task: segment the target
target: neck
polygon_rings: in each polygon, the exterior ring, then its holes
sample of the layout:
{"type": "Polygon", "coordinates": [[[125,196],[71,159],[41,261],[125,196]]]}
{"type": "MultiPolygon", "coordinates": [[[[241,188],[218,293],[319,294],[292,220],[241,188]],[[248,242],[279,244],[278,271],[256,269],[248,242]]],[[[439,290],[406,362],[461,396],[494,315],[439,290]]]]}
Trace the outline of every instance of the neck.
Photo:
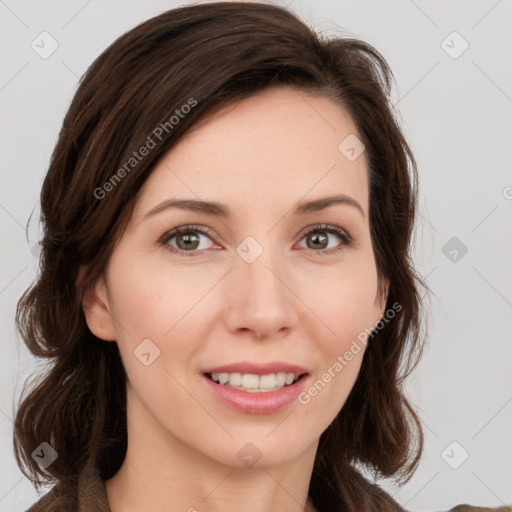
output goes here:
{"type": "MultiPolygon", "coordinates": [[[[128,407],[128,443],[126,457],[120,470],[105,484],[110,512],[161,512],[175,510],[190,512],[202,512],[206,510],[213,512],[233,512],[243,510],[247,512],[316,512],[307,495],[318,442],[312,445],[296,460],[270,466],[258,463],[252,467],[229,465],[200,453],[178,439],[148,414],[140,414],[140,408],[135,418],[130,415],[132,408],[128,407]]],[[[233,440],[233,445],[240,445],[238,441],[233,440]]]]}

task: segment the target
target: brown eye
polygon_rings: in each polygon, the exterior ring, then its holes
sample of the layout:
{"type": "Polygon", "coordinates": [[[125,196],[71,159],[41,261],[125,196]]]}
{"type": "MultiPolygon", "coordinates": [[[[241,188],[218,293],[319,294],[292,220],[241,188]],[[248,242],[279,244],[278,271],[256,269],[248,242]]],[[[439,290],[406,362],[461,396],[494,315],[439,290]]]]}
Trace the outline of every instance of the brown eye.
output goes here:
{"type": "Polygon", "coordinates": [[[176,228],[167,233],[160,239],[160,243],[172,252],[188,256],[194,256],[199,255],[207,249],[211,248],[213,235],[203,227],[190,225],[176,228]],[[210,246],[208,246],[208,241],[210,242],[210,246]]]}
{"type": "Polygon", "coordinates": [[[190,249],[192,250],[196,249],[199,245],[199,238],[196,233],[191,232],[189,233],[183,233],[175,236],[177,241],[177,245],[179,249],[184,250],[190,249]]]}
{"type": "Polygon", "coordinates": [[[306,248],[312,250],[327,254],[335,253],[344,249],[352,245],[352,237],[345,231],[337,226],[325,225],[317,225],[303,234],[301,241],[305,239],[306,248]],[[336,245],[335,240],[337,236],[339,243],[336,245]],[[333,241],[329,248],[329,245],[332,239],[333,241]]]}
{"type": "Polygon", "coordinates": [[[324,234],[316,232],[314,232],[307,235],[307,242],[305,243],[311,243],[312,245],[313,246],[309,248],[316,249],[323,249],[327,246],[328,242],[328,237],[324,234]]]}

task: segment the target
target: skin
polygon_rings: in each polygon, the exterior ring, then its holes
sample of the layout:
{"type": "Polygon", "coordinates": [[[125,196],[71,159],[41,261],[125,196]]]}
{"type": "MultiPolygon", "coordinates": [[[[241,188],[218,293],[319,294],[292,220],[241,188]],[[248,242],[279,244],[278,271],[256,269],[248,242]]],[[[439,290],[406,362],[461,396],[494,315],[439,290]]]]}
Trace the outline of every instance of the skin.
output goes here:
{"type": "MultiPolygon", "coordinates": [[[[84,297],[84,309],[89,329],[102,340],[117,342],[127,374],[128,446],[126,460],[116,475],[105,483],[111,512],[236,511],[256,512],[314,510],[306,499],[319,437],[343,406],[360,369],[364,348],[306,406],[296,401],[274,414],[252,414],[234,411],[219,401],[204,385],[198,372],[208,367],[245,360],[259,362],[284,361],[305,366],[310,374],[307,387],[318,380],[365,328],[374,327],[384,312],[388,284],[379,287],[368,222],[369,194],[365,154],[350,162],[337,147],[350,134],[358,133],[350,116],[331,99],[314,97],[287,87],[274,87],[224,109],[201,121],[155,168],[142,189],[129,224],[115,248],[104,274],[84,297]],[[170,197],[223,202],[234,212],[231,220],[183,210],[169,209],[144,219],[145,213],[170,197]],[[193,233],[200,241],[193,257],[172,252],[158,240],[171,229],[192,223],[211,229],[216,237],[193,233]],[[348,204],[335,204],[322,211],[294,217],[290,212],[297,201],[315,199],[341,192],[358,202],[365,215],[348,204]],[[315,240],[301,233],[317,223],[338,226],[350,234],[354,242],[348,246],[335,234],[319,231],[328,241],[315,252],[315,240]],[[264,250],[250,265],[236,252],[237,246],[250,234],[264,250]],[[151,339],[161,354],[147,367],[133,353],[143,339],[151,339]],[[263,455],[253,467],[246,467],[235,455],[250,440],[263,455]],[[329,254],[324,251],[341,246],[343,250],[329,254]]],[[[170,239],[166,245],[184,250],[183,236],[170,239]]]]}

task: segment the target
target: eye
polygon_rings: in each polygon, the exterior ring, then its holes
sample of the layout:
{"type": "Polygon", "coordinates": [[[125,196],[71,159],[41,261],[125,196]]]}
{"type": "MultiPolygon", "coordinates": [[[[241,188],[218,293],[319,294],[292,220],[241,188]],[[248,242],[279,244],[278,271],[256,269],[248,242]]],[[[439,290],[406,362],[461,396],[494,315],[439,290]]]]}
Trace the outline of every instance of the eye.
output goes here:
{"type": "Polygon", "coordinates": [[[311,245],[305,247],[326,254],[331,254],[342,250],[352,245],[352,237],[344,230],[336,226],[323,224],[314,226],[304,233],[302,234],[301,241],[305,238],[306,239],[306,243],[311,245]],[[329,247],[329,235],[335,235],[343,243],[329,247]]]}
{"type": "MultiPolygon", "coordinates": [[[[208,248],[208,242],[204,242],[200,239],[203,237],[212,241],[214,235],[212,231],[201,226],[195,225],[185,225],[174,229],[164,234],[159,242],[172,252],[187,256],[198,256],[208,248]]],[[[311,244],[307,248],[322,254],[331,254],[342,250],[347,247],[351,246],[353,239],[346,231],[336,226],[323,224],[313,226],[301,234],[301,241],[306,238],[306,244],[311,244]],[[333,247],[329,247],[329,235],[336,235],[341,242],[333,247]]]]}
{"type": "Polygon", "coordinates": [[[172,252],[176,252],[188,256],[196,256],[203,250],[208,248],[201,243],[201,237],[205,237],[210,239],[214,236],[211,231],[200,226],[192,225],[186,225],[172,230],[164,235],[160,241],[164,245],[172,252]],[[170,242],[175,239],[176,246],[170,242]]]}

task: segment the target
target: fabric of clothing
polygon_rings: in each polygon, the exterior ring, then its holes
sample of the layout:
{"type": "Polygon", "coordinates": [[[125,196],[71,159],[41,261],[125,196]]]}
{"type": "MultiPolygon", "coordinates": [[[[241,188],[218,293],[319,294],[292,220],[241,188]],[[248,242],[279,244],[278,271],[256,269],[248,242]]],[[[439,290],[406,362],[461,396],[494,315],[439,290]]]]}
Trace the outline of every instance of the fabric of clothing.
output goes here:
{"type": "MultiPolygon", "coordinates": [[[[110,512],[104,480],[103,482],[97,472],[84,470],[80,475],[76,492],[61,492],[56,485],[36,503],[25,512],[110,512]]],[[[376,510],[390,512],[408,512],[399,505],[393,498],[378,486],[368,482],[369,489],[373,489],[371,494],[378,496],[379,505],[374,507],[370,502],[363,505],[360,512],[372,512],[376,510]]],[[[463,504],[452,508],[447,512],[512,512],[512,506],[508,506],[496,508],[479,507],[463,504]]],[[[318,512],[343,512],[342,507],[335,510],[322,510],[318,512]]],[[[150,505],[147,510],[151,510],[150,505]]]]}

